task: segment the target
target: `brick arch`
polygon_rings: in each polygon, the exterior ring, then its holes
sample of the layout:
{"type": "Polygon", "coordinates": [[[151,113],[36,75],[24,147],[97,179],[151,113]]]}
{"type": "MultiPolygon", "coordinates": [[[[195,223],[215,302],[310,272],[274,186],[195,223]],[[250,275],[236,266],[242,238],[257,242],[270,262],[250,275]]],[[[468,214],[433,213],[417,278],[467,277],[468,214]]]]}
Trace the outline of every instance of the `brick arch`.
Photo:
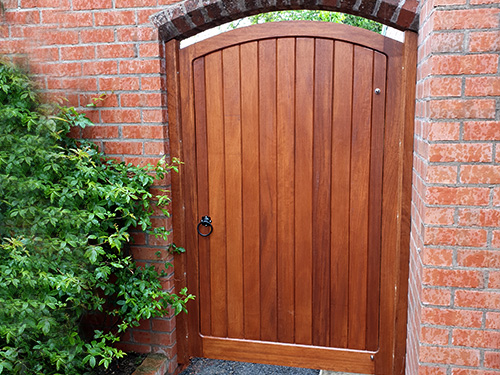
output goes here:
{"type": "Polygon", "coordinates": [[[173,39],[181,40],[218,25],[247,16],[269,11],[297,9],[317,9],[347,13],[362,16],[402,30],[409,30],[418,31],[419,16],[418,9],[419,0],[184,0],[168,6],[163,10],[150,18],[159,29],[160,38],[165,41],[173,39]]]}

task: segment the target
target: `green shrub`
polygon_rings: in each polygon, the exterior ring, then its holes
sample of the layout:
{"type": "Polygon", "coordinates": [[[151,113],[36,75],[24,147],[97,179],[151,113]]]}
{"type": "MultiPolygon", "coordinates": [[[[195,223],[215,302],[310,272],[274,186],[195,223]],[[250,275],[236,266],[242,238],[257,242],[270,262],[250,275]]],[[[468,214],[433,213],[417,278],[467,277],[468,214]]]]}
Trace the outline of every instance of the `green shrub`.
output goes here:
{"type": "Polygon", "coordinates": [[[177,295],[162,290],[158,277],[165,274],[165,269],[159,273],[151,266],[137,267],[127,252],[130,233],[136,227],[166,239],[168,232],[163,228],[152,228],[150,217],[156,203],[166,214],[165,205],[169,203],[165,195],[153,197],[148,189],[156,179],[163,179],[168,172],[177,169],[177,162],[168,165],[162,160],[155,166],[142,168],[106,160],[94,144],[87,141],[78,142],[66,136],[72,126],[92,126],[91,122],[72,108],[40,104],[28,76],[4,63],[0,63],[0,374],[85,374],[91,367],[108,365],[112,359],[124,355],[112,346],[129,326],[137,326],[139,320],[185,310],[185,303],[192,297],[183,290],[177,295]],[[115,319],[115,327],[105,332],[96,330],[86,342],[80,328],[81,319],[86,313],[106,310],[115,319]]]}

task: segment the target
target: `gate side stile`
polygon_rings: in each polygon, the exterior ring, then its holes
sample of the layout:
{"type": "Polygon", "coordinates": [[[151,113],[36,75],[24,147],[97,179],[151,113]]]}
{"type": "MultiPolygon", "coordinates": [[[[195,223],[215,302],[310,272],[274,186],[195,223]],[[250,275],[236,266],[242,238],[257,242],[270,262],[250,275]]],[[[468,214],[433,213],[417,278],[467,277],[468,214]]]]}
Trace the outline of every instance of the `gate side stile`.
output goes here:
{"type": "Polygon", "coordinates": [[[405,368],[407,313],[408,297],[409,258],[411,221],[412,170],[413,156],[415,101],[418,34],[411,31],[406,31],[405,35],[403,63],[404,68],[402,94],[404,95],[403,116],[404,125],[402,139],[402,160],[401,205],[400,255],[400,271],[398,283],[398,295],[395,330],[394,367],[393,374],[397,375],[404,374],[405,368]]]}
{"type": "MultiPolygon", "coordinates": [[[[171,155],[178,157],[183,161],[183,154],[181,138],[180,90],[179,71],[179,41],[174,39],[165,44],[166,76],[166,85],[168,124],[168,140],[171,155]]],[[[184,200],[184,192],[182,186],[182,174],[175,172],[172,176],[172,210],[173,242],[182,246],[185,242],[185,234],[184,225],[185,221],[184,200]]],[[[187,364],[189,361],[189,355],[187,346],[188,326],[188,320],[186,315],[182,314],[176,317],[176,327],[177,359],[180,364],[187,364]]],[[[187,281],[185,277],[187,271],[186,262],[186,253],[175,255],[175,270],[174,279],[176,292],[187,286],[187,281]]]]}
{"type": "MultiPolygon", "coordinates": [[[[194,146],[194,129],[190,125],[194,116],[191,105],[181,104],[186,103],[192,103],[193,99],[191,73],[189,69],[190,64],[181,61],[180,44],[176,39],[166,43],[166,66],[167,102],[170,155],[180,158],[183,163],[179,173],[172,174],[173,239],[175,243],[186,248],[191,253],[189,258],[186,253],[175,255],[175,288],[177,292],[186,286],[191,294],[198,296],[196,279],[198,274],[196,237],[189,232],[193,227],[192,221],[195,216],[195,203],[194,190],[187,185],[196,181],[195,177],[196,165],[194,146]]],[[[179,314],[176,319],[177,354],[179,363],[187,365],[190,356],[201,354],[201,341],[196,333],[198,310],[198,303],[191,302],[187,306],[189,314],[179,314]]]]}
{"type": "Polygon", "coordinates": [[[393,143],[393,149],[384,151],[384,161],[385,179],[397,178],[397,191],[384,191],[384,200],[383,211],[387,218],[382,233],[383,242],[382,246],[388,249],[382,257],[382,269],[388,271],[382,273],[382,284],[380,326],[380,349],[375,360],[375,374],[380,375],[399,375],[404,373],[404,368],[406,344],[407,300],[408,287],[407,283],[409,268],[409,243],[411,212],[411,188],[415,87],[416,61],[416,34],[407,31],[401,55],[390,59],[388,73],[388,86],[394,88],[388,93],[387,104],[387,114],[393,113],[392,120],[388,115],[386,127],[386,141],[391,138],[395,139],[398,143],[393,143]]]}

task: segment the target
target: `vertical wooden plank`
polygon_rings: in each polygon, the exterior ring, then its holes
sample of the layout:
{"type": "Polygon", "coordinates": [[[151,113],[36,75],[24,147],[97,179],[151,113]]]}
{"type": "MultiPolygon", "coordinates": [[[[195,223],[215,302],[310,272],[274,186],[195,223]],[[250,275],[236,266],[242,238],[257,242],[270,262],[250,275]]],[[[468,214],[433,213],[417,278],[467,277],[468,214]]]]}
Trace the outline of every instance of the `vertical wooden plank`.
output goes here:
{"type": "Polygon", "coordinates": [[[330,341],[332,347],[346,348],[348,343],[349,254],[350,169],[352,112],[353,79],[353,45],[345,42],[335,42],[334,75],[333,114],[332,145],[332,195],[331,216],[332,248],[331,271],[331,323],[332,327],[330,341]]]}
{"type": "Polygon", "coordinates": [[[349,349],[365,349],[366,342],[367,286],[367,274],[368,260],[367,256],[368,240],[368,219],[370,164],[370,142],[373,54],[372,50],[358,46],[354,47],[353,114],[351,163],[350,230],[349,288],[349,349]]]}
{"type": "Polygon", "coordinates": [[[312,222],[312,189],[313,133],[313,107],[314,87],[311,83],[314,79],[314,38],[297,38],[296,45],[296,78],[295,139],[295,232],[295,342],[299,344],[312,345],[312,235],[313,231],[312,222]]]}
{"type": "Polygon", "coordinates": [[[381,231],[381,213],[382,191],[384,131],[385,120],[386,70],[387,58],[382,54],[374,51],[373,70],[372,105],[371,144],[369,195],[369,210],[368,245],[367,304],[367,324],[366,347],[369,350],[376,350],[378,346],[380,292],[380,273],[381,239],[380,235],[381,231]]]}
{"type": "MultiPolygon", "coordinates": [[[[205,62],[203,57],[193,62],[195,122],[197,177],[197,192],[198,216],[210,215],[209,204],[209,189],[207,132],[206,94],[205,79],[205,62]]],[[[200,332],[205,335],[210,335],[211,331],[211,304],[210,297],[211,293],[210,264],[210,242],[208,237],[198,236],[199,280],[199,294],[197,297],[200,310],[200,332]]]]}
{"type": "Polygon", "coordinates": [[[329,346],[330,334],[330,237],[331,219],[330,215],[331,187],[332,96],[333,80],[333,40],[316,39],[315,56],[314,103],[313,190],[313,313],[313,345],[329,346]]]}
{"type": "MultiPolygon", "coordinates": [[[[195,295],[199,294],[199,285],[198,252],[197,239],[195,232],[198,218],[197,203],[197,185],[196,168],[185,168],[181,167],[182,188],[185,193],[183,202],[184,206],[182,210],[185,215],[184,228],[184,236],[185,242],[180,243],[188,249],[192,249],[192,251],[186,259],[187,279],[187,285],[189,292],[195,295]]],[[[180,137],[183,161],[188,165],[196,166],[195,129],[193,79],[191,67],[192,56],[186,49],[179,51],[179,62],[178,71],[180,76],[179,80],[180,110],[182,122],[180,137]]],[[[189,355],[201,355],[202,351],[202,346],[199,334],[199,307],[198,303],[193,303],[188,306],[191,313],[188,318],[188,336],[189,334],[188,347],[189,355]]]]}
{"type": "Polygon", "coordinates": [[[242,171],[240,91],[240,71],[239,46],[224,49],[222,53],[223,72],[224,116],[225,168],[226,224],[227,264],[227,279],[228,337],[242,338],[244,333],[243,320],[243,260],[242,237],[242,171]]]}
{"type": "Polygon", "coordinates": [[[206,79],[207,138],[209,181],[209,206],[214,230],[210,237],[210,265],[211,287],[211,335],[223,337],[227,336],[227,284],[226,229],[226,222],[225,217],[226,209],[225,186],[224,126],[223,105],[223,87],[222,58],[221,52],[215,52],[205,57],[206,79]]]}
{"type": "Polygon", "coordinates": [[[245,83],[241,87],[242,159],[243,184],[242,188],[243,200],[243,254],[245,266],[243,270],[244,284],[244,320],[245,338],[256,340],[260,339],[260,312],[261,308],[260,285],[260,208],[259,186],[260,182],[259,173],[259,122],[258,99],[258,42],[244,43],[240,48],[241,68],[241,81],[245,83]]]}
{"type": "Polygon", "coordinates": [[[278,180],[277,201],[277,237],[278,245],[277,249],[278,305],[278,342],[294,342],[294,282],[295,278],[294,261],[294,221],[295,217],[294,208],[294,145],[295,85],[295,38],[282,38],[277,40],[277,151],[277,176],[278,180]]]}
{"type": "Polygon", "coordinates": [[[260,242],[261,262],[260,266],[261,284],[261,339],[274,342],[277,338],[277,289],[276,250],[277,246],[276,219],[277,204],[276,199],[277,194],[276,157],[277,148],[276,141],[276,39],[259,41],[259,112],[260,134],[260,162],[259,166],[260,180],[260,216],[261,220],[260,227],[260,242]]]}

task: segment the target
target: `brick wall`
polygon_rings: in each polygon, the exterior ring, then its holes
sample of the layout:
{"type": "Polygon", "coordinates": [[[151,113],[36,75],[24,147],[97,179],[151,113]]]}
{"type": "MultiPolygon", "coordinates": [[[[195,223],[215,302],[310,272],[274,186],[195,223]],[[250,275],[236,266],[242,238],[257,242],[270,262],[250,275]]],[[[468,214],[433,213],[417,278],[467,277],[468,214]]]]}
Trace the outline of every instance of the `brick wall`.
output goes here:
{"type": "MultiPolygon", "coordinates": [[[[500,41],[500,0],[421,0],[415,142],[412,236],[410,257],[409,308],[406,374],[411,375],[500,375],[500,167],[497,143],[500,138],[500,82],[499,63],[500,41]]],[[[164,8],[170,2],[163,0],[3,0],[6,10],[0,25],[0,51],[19,61],[29,61],[32,71],[38,74],[40,85],[51,95],[66,95],[70,104],[83,108],[97,93],[107,93],[106,99],[86,113],[99,125],[74,135],[93,139],[111,157],[135,163],[153,162],[169,152],[166,131],[165,98],[161,90],[163,81],[162,44],[158,42],[157,29],[147,21],[149,16],[164,8]]],[[[259,10],[262,2],[246,1],[248,8],[228,7],[220,0],[191,0],[161,14],[155,20],[171,17],[162,30],[164,38],[171,31],[179,33],[179,27],[188,25],[190,33],[228,19],[259,10]]],[[[416,1],[378,0],[373,8],[368,1],[297,1],[293,7],[353,9],[357,12],[366,11],[371,18],[377,18],[381,9],[392,9],[392,14],[383,13],[385,20],[403,28],[416,26],[416,1]]],[[[170,370],[175,367],[175,320],[171,317],[142,322],[139,328],[128,333],[123,348],[140,352],[161,351],[173,357],[170,370]]],[[[132,252],[139,262],[156,261],[154,253],[164,245],[137,232],[132,252]]],[[[277,0],[273,6],[283,8],[289,2],[277,0]]],[[[164,279],[166,289],[172,287],[172,277],[164,279]]],[[[170,225],[165,218],[158,216],[157,221],[170,225]]]]}
{"type": "MultiPolygon", "coordinates": [[[[161,90],[162,84],[161,45],[158,41],[158,29],[149,22],[148,17],[164,8],[168,1],[160,0],[2,0],[6,11],[0,17],[0,53],[29,66],[31,71],[38,75],[39,85],[52,97],[64,96],[70,101],[66,104],[84,109],[96,125],[73,135],[93,139],[106,154],[116,159],[143,165],[149,162],[155,163],[161,156],[170,154],[166,142],[165,99],[161,90]],[[103,93],[107,94],[104,101],[99,101],[96,108],[90,109],[85,107],[93,97],[103,93]]],[[[140,352],[163,352],[171,358],[170,371],[177,367],[175,341],[175,320],[172,316],[143,322],[141,326],[127,333],[122,344],[122,349],[140,352]]],[[[136,232],[132,253],[137,262],[158,262],[172,259],[158,259],[154,252],[164,247],[164,243],[136,232]]],[[[170,227],[170,222],[162,216],[156,216],[156,223],[170,227]]],[[[173,288],[172,274],[163,281],[166,289],[173,288]]],[[[164,181],[160,187],[166,187],[170,181],[164,181]]]]}
{"type": "Polygon", "coordinates": [[[491,375],[500,373],[500,272],[499,232],[500,220],[500,168],[497,142],[500,138],[500,84],[499,63],[500,41],[500,0],[428,0],[421,2],[417,96],[411,255],[407,374],[424,375],[491,375]]]}

